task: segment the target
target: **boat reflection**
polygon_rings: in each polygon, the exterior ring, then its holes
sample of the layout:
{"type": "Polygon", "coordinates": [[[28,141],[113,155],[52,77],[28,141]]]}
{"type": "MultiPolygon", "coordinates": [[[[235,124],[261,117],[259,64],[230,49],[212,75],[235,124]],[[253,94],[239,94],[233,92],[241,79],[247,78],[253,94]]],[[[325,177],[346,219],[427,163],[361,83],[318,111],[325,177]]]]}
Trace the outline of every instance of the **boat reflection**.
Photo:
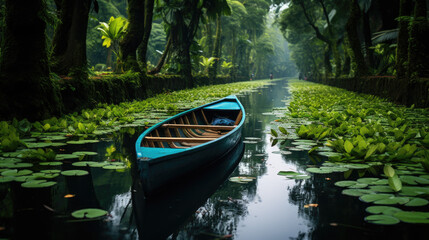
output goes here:
{"type": "Polygon", "coordinates": [[[155,195],[145,197],[143,189],[139,180],[135,180],[133,184],[132,197],[133,210],[140,239],[165,239],[179,229],[182,223],[196,212],[199,207],[203,205],[206,201],[230,175],[239,163],[244,153],[244,144],[241,139],[236,147],[221,159],[211,166],[181,180],[172,185],[155,195]]]}

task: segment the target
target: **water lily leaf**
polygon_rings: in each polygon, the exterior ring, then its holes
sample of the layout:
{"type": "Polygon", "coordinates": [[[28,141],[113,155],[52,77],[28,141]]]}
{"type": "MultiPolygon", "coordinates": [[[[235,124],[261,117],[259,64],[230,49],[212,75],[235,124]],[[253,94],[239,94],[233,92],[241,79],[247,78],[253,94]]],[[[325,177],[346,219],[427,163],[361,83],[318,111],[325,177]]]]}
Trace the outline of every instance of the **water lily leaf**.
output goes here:
{"type": "Polygon", "coordinates": [[[352,163],[350,164],[346,164],[342,167],[345,167],[351,169],[366,169],[370,167],[370,165],[366,164],[352,163]]]}
{"type": "Polygon", "coordinates": [[[351,181],[347,180],[345,181],[339,181],[334,184],[335,185],[339,187],[349,187],[353,185],[355,185],[359,182],[355,181],[351,181]]]}
{"type": "Polygon", "coordinates": [[[97,152],[85,151],[79,151],[71,153],[74,155],[82,156],[86,155],[91,156],[98,155],[98,154],[97,152]]]}
{"type": "Polygon", "coordinates": [[[324,174],[332,173],[333,171],[330,169],[313,168],[307,168],[306,171],[311,173],[324,174]]]}
{"type": "Polygon", "coordinates": [[[95,143],[99,142],[99,140],[71,140],[73,141],[68,141],[65,143],[70,144],[75,144],[79,145],[80,144],[95,143]]]}
{"type": "Polygon", "coordinates": [[[373,202],[374,204],[385,205],[391,205],[400,204],[402,205],[407,203],[411,200],[407,197],[391,197],[387,198],[379,200],[373,202]]]}
{"type": "Polygon", "coordinates": [[[372,183],[375,185],[388,185],[388,180],[386,179],[382,179],[378,180],[372,183]]]}
{"type": "Polygon", "coordinates": [[[394,192],[392,188],[388,186],[380,185],[377,185],[373,186],[369,186],[370,190],[377,192],[381,192],[386,193],[394,192]]]}
{"type": "Polygon", "coordinates": [[[292,171],[279,171],[278,174],[279,175],[285,176],[292,175],[300,175],[302,174],[292,171]]]}
{"type": "Polygon", "coordinates": [[[57,154],[55,158],[55,160],[62,161],[60,160],[72,159],[76,159],[80,157],[78,155],[70,154],[57,154]]]}
{"type": "Polygon", "coordinates": [[[394,216],[403,222],[410,223],[421,223],[428,224],[429,222],[429,212],[425,212],[409,211],[402,211],[394,214],[394,216]]]}
{"type": "Polygon", "coordinates": [[[13,176],[0,176],[0,183],[4,183],[11,182],[15,180],[15,177],[13,176]]]}
{"type": "Polygon", "coordinates": [[[116,170],[125,169],[127,166],[126,165],[121,163],[122,164],[115,164],[109,163],[102,166],[103,169],[116,170]]]}
{"type": "Polygon", "coordinates": [[[64,163],[57,161],[53,161],[55,162],[40,162],[39,165],[46,166],[58,166],[63,164],[64,163]]]}
{"type": "Polygon", "coordinates": [[[399,193],[400,195],[407,196],[416,196],[425,194],[429,194],[429,188],[424,187],[410,186],[404,186],[399,193]]]}
{"type": "Polygon", "coordinates": [[[64,136],[57,135],[53,135],[51,136],[45,136],[42,138],[41,139],[41,140],[48,141],[54,141],[63,140],[67,138],[64,136]]]}
{"type": "Polygon", "coordinates": [[[292,142],[293,145],[301,145],[310,146],[314,146],[318,144],[314,142],[306,142],[295,140],[297,141],[292,142]]]}
{"type": "Polygon", "coordinates": [[[86,208],[88,209],[83,209],[72,212],[71,214],[74,218],[83,219],[93,219],[98,218],[104,216],[105,216],[109,213],[107,211],[100,209],[90,208],[86,208]]]}
{"type": "Polygon", "coordinates": [[[5,171],[0,174],[3,176],[22,176],[29,175],[33,173],[33,171],[27,169],[21,170],[16,169],[12,169],[12,170],[5,171]]]}
{"type": "Polygon", "coordinates": [[[341,153],[336,152],[332,152],[328,151],[329,152],[324,152],[320,151],[322,152],[318,152],[318,154],[323,156],[330,157],[339,157],[344,155],[341,153]]]}
{"type": "Polygon", "coordinates": [[[421,198],[412,198],[409,202],[405,204],[405,206],[412,207],[418,207],[427,205],[429,202],[428,200],[421,198]]]}
{"type": "Polygon", "coordinates": [[[42,170],[39,172],[46,173],[50,173],[48,174],[55,173],[59,173],[62,171],[58,169],[49,169],[47,170],[42,170]]]}
{"type": "Polygon", "coordinates": [[[33,173],[32,175],[38,178],[44,178],[51,179],[56,177],[59,176],[59,173],[52,173],[36,172],[38,173],[33,173]]]}
{"type": "Polygon", "coordinates": [[[89,173],[88,171],[82,170],[65,170],[67,171],[62,171],[61,174],[67,176],[79,176],[88,175],[89,173]]]}
{"type": "Polygon", "coordinates": [[[286,178],[290,179],[303,180],[311,178],[311,176],[305,175],[298,175],[294,176],[289,176],[286,178]]]}
{"type": "Polygon", "coordinates": [[[370,223],[382,225],[394,225],[399,223],[400,221],[400,220],[392,216],[381,214],[383,215],[372,215],[365,217],[365,221],[369,222],[370,223]]]}
{"type": "MultiPolygon", "coordinates": [[[[95,166],[100,166],[98,165],[99,163],[100,162],[90,161],[78,161],[80,162],[75,162],[71,164],[74,166],[83,167],[90,166],[90,167],[94,165],[95,166]]],[[[105,164],[104,162],[102,166],[106,165],[106,162],[105,164]]]]}
{"type": "Polygon", "coordinates": [[[379,178],[360,178],[356,180],[358,181],[357,182],[361,183],[365,183],[371,185],[373,185],[377,180],[378,182],[379,178]]]}
{"type": "Polygon", "coordinates": [[[400,180],[404,183],[405,183],[409,185],[428,184],[429,184],[429,179],[427,179],[415,176],[400,176],[400,180]]]}
{"type": "Polygon", "coordinates": [[[360,200],[364,202],[371,203],[369,202],[374,202],[380,200],[392,197],[394,197],[394,195],[390,194],[368,194],[360,197],[360,200]]]}
{"type": "Polygon", "coordinates": [[[356,184],[348,187],[352,189],[365,188],[369,185],[368,184],[362,183],[358,183],[356,184]]]}
{"type": "Polygon", "coordinates": [[[367,189],[346,189],[342,191],[342,194],[350,196],[359,197],[363,195],[372,194],[376,193],[372,191],[367,189]]]}
{"type": "Polygon", "coordinates": [[[28,181],[21,184],[22,187],[29,188],[39,188],[50,187],[58,183],[55,183],[57,182],[42,180],[31,180],[33,181],[28,181]]]}
{"type": "Polygon", "coordinates": [[[237,177],[233,177],[229,178],[229,181],[239,183],[245,184],[246,183],[252,182],[255,178],[253,177],[239,176],[235,176],[237,177]]]}
{"type": "Polygon", "coordinates": [[[397,212],[403,211],[400,209],[395,207],[387,206],[371,206],[365,209],[368,213],[377,214],[383,214],[392,216],[397,212]]]}

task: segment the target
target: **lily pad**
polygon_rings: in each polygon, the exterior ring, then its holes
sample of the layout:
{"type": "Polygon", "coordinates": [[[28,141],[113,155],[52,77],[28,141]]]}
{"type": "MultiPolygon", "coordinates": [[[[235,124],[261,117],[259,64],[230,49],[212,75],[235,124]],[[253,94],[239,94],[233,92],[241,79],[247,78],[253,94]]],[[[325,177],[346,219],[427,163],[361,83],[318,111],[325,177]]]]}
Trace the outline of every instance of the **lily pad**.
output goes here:
{"type": "Polygon", "coordinates": [[[407,211],[402,211],[394,214],[394,216],[403,222],[410,223],[418,223],[429,224],[429,212],[408,211],[407,211]]]}
{"type": "Polygon", "coordinates": [[[366,169],[370,167],[368,164],[361,164],[357,163],[354,163],[350,164],[346,164],[342,167],[345,167],[351,169],[366,169]]]}
{"type": "Polygon", "coordinates": [[[323,169],[319,168],[307,168],[306,171],[311,173],[324,174],[332,173],[333,172],[332,170],[327,168],[323,169]]]}
{"type": "Polygon", "coordinates": [[[98,155],[98,154],[97,152],[85,151],[79,151],[71,153],[74,155],[83,156],[87,155],[90,156],[98,155]]]}
{"type": "Polygon", "coordinates": [[[369,186],[370,190],[377,192],[381,192],[386,193],[394,192],[394,191],[391,187],[382,185],[376,185],[372,186],[369,186]]]}
{"type": "Polygon", "coordinates": [[[380,200],[389,198],[395,196],[392,194],[368,194],[360,197],[360,200],[364,202],[371,203],[369,202],[374,202],[380,200]]]}
{"type": "Polygon", "coordinates": [[[300,175],[302,174],[292,171],[279,171],[278,174],[279,175],[285,176],[296,175],[300,175]]]}
{"type": "Polygon", "coordinates": [[[318,152],[318,154],[323,156],[330,157],[339,157],[344,155],[342,153],[334,152],[326,151],[324,152],[320,151],[322,152],[318,152]]]}
{"type": "Polygon", "coordinates": [[[407,196],[416,196],[425,194],[429,194],[429,188],[424,187],[412,186],[404,186],[399,193],[400,195],[407,196]]]}
{"type": "Polygon", "coordinates": [[[365,221],[369,222],[370,223],[382,225],[394,225],[399,223],[401,221],[396,218],[392,216],[383,214],[381,215],[372,215],[365,217],[365,221]]]}
{"type": "Polygon", "coordinates": [[[339,181],[335,183],[336,186],[341,187],[349,187],[353,185],[355,185],[359,182],[355,181],[351,181],[347,180],[345,181],[339,181]]]}
{"type": "Polygon", "coordinates": [[[286,178],[290,179],[303,180],[311,178],[311,176],[305,175],[298,175],[294,176],[289,176],[286,178]]]}
{"type": "Polygon", "coordinates": [[[379,178],[360,178],[356,180],[358,181],[356,182],[368,184],[370,185],[373,185],[374,183],[375,182],[379,180],[379,178]]]}
{"type": "Polygon", "coordinates": [[[410,185],[427,184],[429,184],[429,179],[427,179],[415,176],[411,176],[405,175],[407,176],[400,176],[400,180],[404,183],[410,185]]]}
{"type": "Polygon", "coordinates": [[[33,177],[34,176],[38,178],[44,178],[51,179],[56,177],[59,176],[59,173],[52,173],[40,172],[36,172],[38,173],[33,173],[33,177]]]}
{"type": "Polygon", "coordinates": [[[39,165],[46,166],[58,166],[63,164],[63,163],[58,161],[55,161],[51,162],[40,162],[39,165]]]}
{"type": "Polygon", "coordinates": [[[367,189],[346,189],[342,191],[342,194],[350,196],[358,197],[369,194],[373,194],[376,193],[372,191],[367,189]]]}
{"type": "Polygon", "coordinates": [[[33,181],[28,181],[21,184],[22,187],[29,188],[39,188],[50,187],[58,183],[55,183],[57,182],[42,180],[31,180],[33,181]]]}
{"type": "Polygon", "coordinates": [[[55,160],[60,160],[58,161],[69,159],[76,159],[80,157],[78,155],[70,154],[57,154],[55,158],[55,160]]]}
{"type": "Polygon", "coordinates": [[[406,202],[405,206],[412,207],[417,207],[424,206],[428,204],[429,204],[429,201],[425,199],[421,198],[411,198],[411,199],[407,204],[406,202]]]}
{"type": "Polygon", "coordinates": [[[229,178],[229,181],[239,183],[245,184],[246,183],[252,182],[255,178],[254,177],[240,176],[236,176],[238,177],[233,177],[229,178]]]}
{"type": "Polygon", "coordinates": [[[72,212],[71,214],[74,218],[83,219],[93,219],[98,218],[104,216],[105,216],[109,213],[107,211],[100,209],[90,208],[86,208],[88,209],[83,209],[72,212]]]}
{"type": "Polygon", "coordinates": [[[11,182],[15,180],[15,177],[13,176],[0,176],[0,183],[4,183],[11,182]]]}
{"type": "Polygon", "coordinates": [[[398,204],[402,205],[407,203],[411,200],[407,197],[388,197],[390,198],[381,199],[373,202],[374,204],[385,205],[393,205],[398,204]]]}
{"type": "Polygon", "coordinates": [[[65,143],[70,144],[78,145],[80,144],[95,143],[99,142],[99,140],[71,140],[73,141],[68,141],[65,143]]]}
{"type": "Polygon", "coordinates": [[[3,176],[22,176],[29,175],[33,173],[33,171],[27,169],[21,170],[14,169],[6,171],[5,171],[0,174],[3,176]]]}
{"type": "Polygon", "coordinates": [[[403,211],[400,209],[395,207],[387,206],[371,206],[365,209],[368,213],[375,214],[383,214],[392,216],[397,212],[403,211]]]}
{"type": "Polygon", "coordinates": [[[89,173],[88,171],[82,170],[65,170],[67,171],[62,171],[61,174],[67,176],[79,176],[88,175],[89,173]]]}

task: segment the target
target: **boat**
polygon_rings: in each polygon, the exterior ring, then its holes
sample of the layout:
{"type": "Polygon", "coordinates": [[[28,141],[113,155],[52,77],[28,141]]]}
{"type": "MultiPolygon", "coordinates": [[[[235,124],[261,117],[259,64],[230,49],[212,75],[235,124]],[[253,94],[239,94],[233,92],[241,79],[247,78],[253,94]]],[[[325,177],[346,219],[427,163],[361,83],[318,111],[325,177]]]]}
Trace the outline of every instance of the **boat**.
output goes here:
{"type": "Polygon", "coordinates": [[[132,209],[136,227],[138,231],[139,239],[168,239],[168,237],[178,231],[189,218],[194,215],[199,208],[220,188],[227,186],[223,184],[229,177],[236,168],[244,154],[244,145],[243,141],[239,141],[239,143],[228,153],[214,163],[210,168],[206,168],[184,177],[167,186],[163,191],[151,196],[146,196],[142,188],[141,183],[138,178],[133,178],[132,191],[131,190],[132,202],[132,209]]]}
{"type": "Polygon", "coordinates": [[[136,149],[137,167],[144,191],[148,195],[156,192],[180,178],[212,164],[233,149],[242,138],[242,126],[245,120],[245,110],[235,94],[216,101],[182,112],[167,119],[149,128],[138,137],[135,147],[136,149]]]}

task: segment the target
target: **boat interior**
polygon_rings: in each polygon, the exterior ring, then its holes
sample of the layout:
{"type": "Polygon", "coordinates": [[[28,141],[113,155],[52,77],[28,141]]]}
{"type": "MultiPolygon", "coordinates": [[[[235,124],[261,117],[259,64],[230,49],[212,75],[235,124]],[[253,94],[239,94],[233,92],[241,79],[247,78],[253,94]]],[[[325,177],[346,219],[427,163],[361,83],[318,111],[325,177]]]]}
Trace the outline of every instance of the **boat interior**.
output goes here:
{"type": "Polygon", "coordinates": [[[240,122],[242,118],[242,111],[239,109],[218,109],[202,108],[197,110],[196,110],[175,118],[148,133],[144,138],[141,146],[145,147],[162,148],[189,148],[214,140],[226,134],[235,128],[240,122]]]}

